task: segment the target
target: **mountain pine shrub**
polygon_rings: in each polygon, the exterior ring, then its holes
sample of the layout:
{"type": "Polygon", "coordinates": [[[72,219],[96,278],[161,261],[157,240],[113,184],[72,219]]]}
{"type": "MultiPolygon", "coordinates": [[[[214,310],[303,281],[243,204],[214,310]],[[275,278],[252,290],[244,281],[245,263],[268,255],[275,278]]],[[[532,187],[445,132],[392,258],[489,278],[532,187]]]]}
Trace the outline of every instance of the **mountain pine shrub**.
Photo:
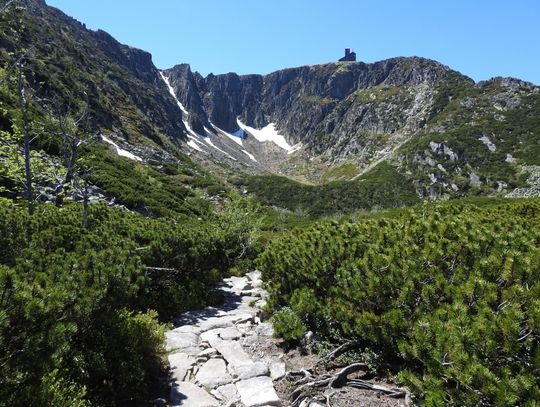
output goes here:
{"type": "Polygon", "coordinates": [[[286,237],[273,242],[260,257],[259,262],[271,291],[269,306],[278,311],[287,306],[310,329],[323,336],[359,340],[367,347],[381,353],[383,360],[400,366],[399,380],[410,387],[426,405],[530,405],[540,398],[540,350],[538,344],[540,332],[540,203],[536,201],[517,201],[482,208],[460,203],[449,203],[407,211],[398,217],[371,219],[355,222],[322,222],[311,228],[293,231],[286,237]]]}

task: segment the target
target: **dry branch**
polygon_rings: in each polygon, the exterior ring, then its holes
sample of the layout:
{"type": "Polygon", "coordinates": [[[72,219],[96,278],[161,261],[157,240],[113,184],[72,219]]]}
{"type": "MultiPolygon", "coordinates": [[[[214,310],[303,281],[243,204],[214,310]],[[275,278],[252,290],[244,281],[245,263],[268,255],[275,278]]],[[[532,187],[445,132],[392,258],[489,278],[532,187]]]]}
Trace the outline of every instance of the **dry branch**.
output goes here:
{"type": "MultiPolygon", "coordinates": [[[[360,362],[355,362],[343,368],[334,374],[326,374],[318,377],[311,381],[305,382],[313,376],[306,371],[304,377],[295,382],[296,385],[301,384],[290,394],[291,404],[292,407],[297,407],[314,389],[327,388],[325,389],[347,387],[376,391],[383,394],[388,397],[397,398],[407,398],[407,391],[402,389],[392,388],[385,386],[368,382],[359,378],[349,379],[348,376],[359,371],[363,371],[367,372],[369,368],[367,364],[360,362]]],[[[329,396],[326,403],[329,404],[329,396]]],[[[298,374],[301,372],[295,372],[298,374]]]]}
{"type": "Polygon", "coordinates": [[[352,349],[359,347],[362,344],[358,341],[351,341],[343,344],[331,352],[320,359],[317,363],[318,364],[325,363],[335,359],[344,353],[352,349]]]}

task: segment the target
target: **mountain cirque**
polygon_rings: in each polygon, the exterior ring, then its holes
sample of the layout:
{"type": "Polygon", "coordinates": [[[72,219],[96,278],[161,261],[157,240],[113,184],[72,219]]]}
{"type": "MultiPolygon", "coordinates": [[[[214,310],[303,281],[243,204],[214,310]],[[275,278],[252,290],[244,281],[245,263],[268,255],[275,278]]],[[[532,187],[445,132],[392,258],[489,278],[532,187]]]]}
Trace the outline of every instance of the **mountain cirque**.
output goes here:
{"type": "MultiPolygon", "coordinates": [[[[186,155],[227,182],[238,176],[278,174],[315,185],[336,181],[362,182],[377,179],[383,189],[385,183],[405,185],[419,198],[437,199],[470,195],[506,195],[515,190],[528,196],[535,193],[527,183],[530,166],[540,165],[540,95],[538,86],[512,78],[496,78],[479,83],[435,61],[417,57],[401,57],[373,63],[339,62],[285,69],[265,75],[238,75],[234,73],[202,76],[185,64],[161,71],[154,67],[150,53],[121,44],[104,31],[93,31],[40,0],[24,0],[27,7],[25,33],[20,41],[7,36],[1,40],[2,58],[7,58],[5,51],[29,47],[28,65],[33,74],[29,79],[43,98],[65,98],[74,102],[88,101],[90,126],[121,148],[159,169],[167,162],[186,155]]],[[[241,187],[250,192],[249,184],[240,179],[241,187]]]]}

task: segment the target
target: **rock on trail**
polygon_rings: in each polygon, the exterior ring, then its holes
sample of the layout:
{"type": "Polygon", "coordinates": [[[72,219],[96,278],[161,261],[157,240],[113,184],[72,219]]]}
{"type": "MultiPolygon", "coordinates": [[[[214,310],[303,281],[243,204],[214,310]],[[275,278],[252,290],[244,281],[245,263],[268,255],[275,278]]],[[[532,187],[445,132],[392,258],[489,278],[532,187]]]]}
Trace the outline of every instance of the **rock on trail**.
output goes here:
{"type": "Polygon", "coordinates": [[[281,406],[282,404],[274,387],[273,381],[285,376],[285,364],[275,357],[249,355],[248,348],[261,337],[272,335],[272,326],[268,323],[261,323],[258,314],[268,295],[261,287],[260,272],[254,271],[243,277],[232,277],[225,279],[220,289],[224,292],[225,302],[220,308],[208,307],[202,310],[187,312],[178,318],[176,328],[166,333],[166,347],[169,354],[168,358],[172,372],[171,405],[186,407],[242,406],[246,407],[269,406],[281,406]]]}

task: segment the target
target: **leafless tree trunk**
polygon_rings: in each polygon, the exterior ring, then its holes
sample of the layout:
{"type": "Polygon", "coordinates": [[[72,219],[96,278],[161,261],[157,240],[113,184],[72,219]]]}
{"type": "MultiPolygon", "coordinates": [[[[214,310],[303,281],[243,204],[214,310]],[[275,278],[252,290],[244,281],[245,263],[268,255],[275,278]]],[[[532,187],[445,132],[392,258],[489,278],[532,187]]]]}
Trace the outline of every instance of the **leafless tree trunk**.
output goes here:
{"type": "Polygon", "coordinates": [[[21,108],[22,120],[23,150],[25,169],[24,196],[28,203],[28,211],[31,216],[34,211],[34,202],[33,177],[31,163],[31,139],[29,127],[28,108],[28,102],[25,90],[26,90],[23,76],[22,65],[19,65],[17,81],[17,88],[20,110],[21,108]]]}
{"type": "Polygon", "coordinates": [[[76,169],[76,163],[78,158],[79,148],[86,142],[82,139],[80,125],[86,115],[86,111],[83,112],[79,119],[71,121],[69,113],[62,112],[58,109],[56,117],[62,139],[62,157],[66,173],[62,183],[56,187],[56,203],[58,206],[61,202],[60,194],[65,188],[65,186],[70,184],[74,177],[76,169]]]}

